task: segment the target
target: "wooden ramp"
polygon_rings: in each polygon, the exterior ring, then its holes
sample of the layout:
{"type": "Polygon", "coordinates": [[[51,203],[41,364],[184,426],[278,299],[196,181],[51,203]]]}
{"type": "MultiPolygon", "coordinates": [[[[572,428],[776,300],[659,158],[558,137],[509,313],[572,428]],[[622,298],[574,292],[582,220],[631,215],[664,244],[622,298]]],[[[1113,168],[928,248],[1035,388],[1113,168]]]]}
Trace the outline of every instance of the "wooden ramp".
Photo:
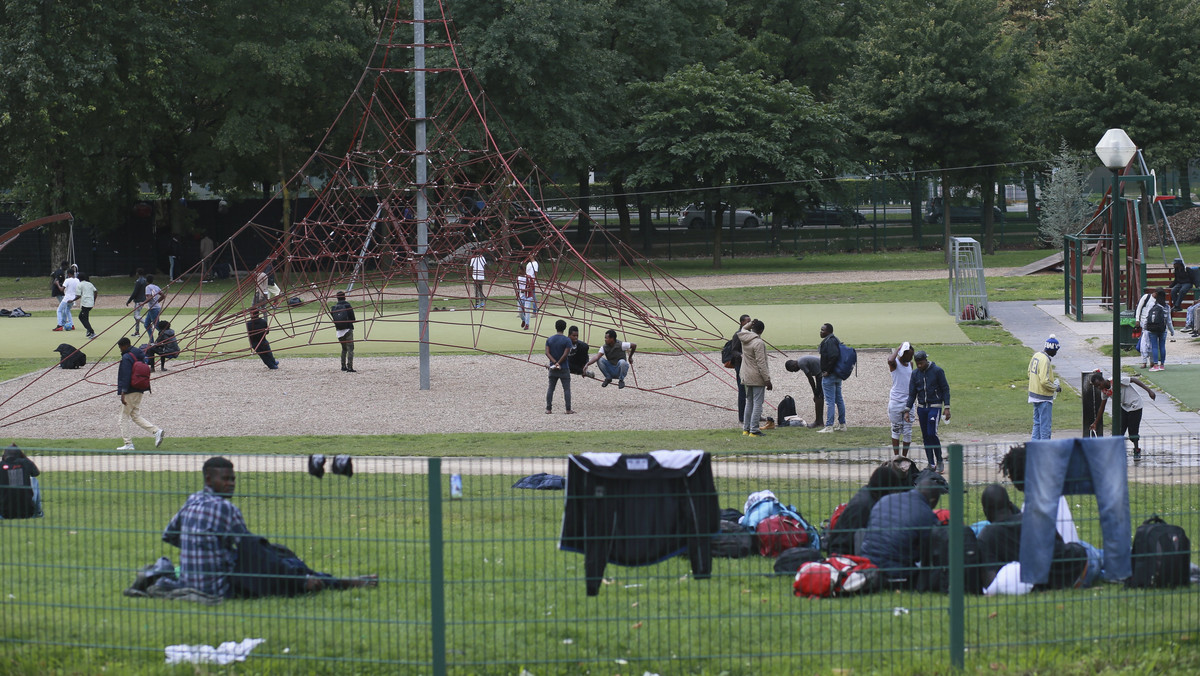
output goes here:
{"type": "MultiPolygon", "coordinates": [[[[1022,267],[1013,269],[1004,276],[1025,276],[1038,273],[1060,271],[1063,263],[1063,252],[1060,251],[1056,253],[1022,267]]],[[[1089,255],[1093,254],[1098,244],[1092,243],[1085,248],[1085,254],[1089,255]]]]}

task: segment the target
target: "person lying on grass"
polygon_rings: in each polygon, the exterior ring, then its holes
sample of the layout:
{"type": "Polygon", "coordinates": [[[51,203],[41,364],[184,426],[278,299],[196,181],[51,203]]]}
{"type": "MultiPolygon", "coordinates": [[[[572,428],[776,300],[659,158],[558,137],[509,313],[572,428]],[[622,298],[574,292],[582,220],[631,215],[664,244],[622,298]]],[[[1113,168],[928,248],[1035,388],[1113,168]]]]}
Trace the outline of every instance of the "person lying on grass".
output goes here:
{"type": "Polygon", "coordinates": [[[184,585],[216,597],[292,595],[329,589],[378,586],[378,575],[342,579],[314,571],[289,550],[250,533],[238,507],[231,502],[236,480],[232,462],[223,457],[211,457],[203,465],[204,489],[190,496],[165,529],[162,538],[164,542],[180,548],[180,582],[184,585]]]}

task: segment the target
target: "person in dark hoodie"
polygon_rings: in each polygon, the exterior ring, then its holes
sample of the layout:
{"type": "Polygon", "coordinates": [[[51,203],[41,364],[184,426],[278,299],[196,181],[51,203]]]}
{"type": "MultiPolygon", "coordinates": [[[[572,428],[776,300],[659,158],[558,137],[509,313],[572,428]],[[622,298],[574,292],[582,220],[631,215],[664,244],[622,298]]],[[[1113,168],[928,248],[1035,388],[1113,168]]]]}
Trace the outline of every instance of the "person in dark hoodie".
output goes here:
{"type": "Polygon", "coordinates": [[[834,373],[840,357],[840,340],[834,335],[832,324],[826,323],[821,326],[819,333],[822,340],[819,346],[819,353],[821,364],[821,384],[825,403],[827,407],[825,421],[825,427],[819,432],[826,433],[837,431],[846,431],[846,413],[842,390],[842,380],[834,373]],[[835,407],[838,418],[838,424],[834,428],[834,419],[835,407]]]}
{"type": "Polygon", "coordinates": [[[867,483],[846,504],[835,524],[830,527],[828,538],[828,550],[830,555],[840,554],[859,555],[863,537],[869,521],[871,510],[878,501],[887,494],[911,489],[911,484],[907,479],[907,472],[902,470],[901,463],[911,466],[911,461],[905,458],[881,465],[873,471],[867,483]]]}
{"type": "Polygon", "coordinates": [[[922,349],[914,354],[913,361],[915,368],[911,376],[908,398],[904,414],[905,420],[911,420],[911,408],[916,404],[916,410],[929,467],[940,473],[944,471],[944,464],[938,432],[938,428],[941,418],[950,419],[950,390],[943,369],[929,360],[926,352],[922,349]]]}

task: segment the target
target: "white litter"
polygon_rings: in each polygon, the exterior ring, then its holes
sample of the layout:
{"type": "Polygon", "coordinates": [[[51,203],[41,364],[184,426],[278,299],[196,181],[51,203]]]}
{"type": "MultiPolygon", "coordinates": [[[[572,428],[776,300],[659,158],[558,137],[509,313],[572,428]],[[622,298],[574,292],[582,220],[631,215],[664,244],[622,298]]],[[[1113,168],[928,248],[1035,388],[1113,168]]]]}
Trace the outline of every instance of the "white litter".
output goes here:
{"type": "Polygon", "coordinates": [[[238,643],[228,641],[215,648],[208,645],[174,645],[165,647],[166,665],[183,663],[204,664],[213,663],[221,665],[227,665],[237,661],[244,661],[250,652],[266,639],[254,638],[247,638],[238,643]]]}

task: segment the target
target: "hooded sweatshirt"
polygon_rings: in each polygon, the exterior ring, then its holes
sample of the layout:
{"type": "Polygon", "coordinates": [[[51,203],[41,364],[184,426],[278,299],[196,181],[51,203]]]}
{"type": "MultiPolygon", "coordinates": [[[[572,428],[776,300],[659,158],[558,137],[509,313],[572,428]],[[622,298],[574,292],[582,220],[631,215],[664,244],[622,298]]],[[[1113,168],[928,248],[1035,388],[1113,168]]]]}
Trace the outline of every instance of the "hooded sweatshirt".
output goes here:
{"type": "Polygon", "coordinates": [[[765,344],[760,335],[748,328],[744,328],[736,334],[742,345],[742,354],[741,377],[742,383],[746,386],[761,387],[770,382],[769,369],[765,344]]]}

